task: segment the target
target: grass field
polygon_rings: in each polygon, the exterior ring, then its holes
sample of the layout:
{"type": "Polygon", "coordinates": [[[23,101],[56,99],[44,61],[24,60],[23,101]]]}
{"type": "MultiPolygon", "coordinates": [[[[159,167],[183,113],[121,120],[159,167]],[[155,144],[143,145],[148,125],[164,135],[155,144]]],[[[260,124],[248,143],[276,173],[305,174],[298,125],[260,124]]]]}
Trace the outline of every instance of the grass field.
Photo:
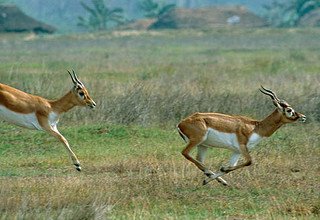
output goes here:
{"type": "MultiPolygon", "coordinates": [[[[79,173],[73,167],[62,144],[45,133],[28,130],[2,123],[0,129],[0,219],[318,219],[320,215],[320,150],[319,146],[320,120],[320,62],[320,29],[220,29],[213,31],[202,31],[122,32],[70,35],[38,36],[32,39],[27,35],[0,35],[0,82],[13,86],[27,92],[53,99],[63,95],[73,86],[66,70],[73,68],[88,88],[97,105],[95,110],[76,108],[62,116],[59,126],[61,132],[67,138],[82,164],[83,171],[79,173]],[[261,119],[273,111],[272,101],[258,90],[260,84],[277,92],[279,97],[286,100],[297,110],[307,115],[307,122],[288,125],[282,128],[271,137],[261,142],[252,153],[253,166],[229,173],[225,177],[232,187],[224,187],[215,182],[202,186],[204,175],[181,155],[184,144],[175,129],[176,124],[183,118],[196,111],[214,111],[248,116],[261,119]]],[[[219,149],[213,149],[208,152],[206,163],[213,171],[229,160],[230,152],[219,149]]]]}

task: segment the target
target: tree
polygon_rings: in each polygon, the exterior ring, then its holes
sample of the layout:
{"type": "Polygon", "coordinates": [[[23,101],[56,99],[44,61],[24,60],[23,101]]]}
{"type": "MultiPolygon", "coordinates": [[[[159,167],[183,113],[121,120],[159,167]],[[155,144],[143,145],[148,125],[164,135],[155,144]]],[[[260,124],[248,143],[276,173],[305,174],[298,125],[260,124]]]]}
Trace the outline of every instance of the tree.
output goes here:
{"type": "Polygon", "coordinates": [[[92,4],[92,7],[88,6],[88,5],[81,1],[80,3],[85,10],[89,12],[89,17],[90,18],[86,19],[81,16],[78,17],[78,25],[96,30],[106,30],[115,25],[116,25],[120,24],[124,22],[123,13],[123,9],[118,7],[119,8],[109,9],[105,4],[104,0],[91,0],[92,4]]]}
{"type": "Polygon", "coordinates": [[[273,1],[271,5],[264,6],[267,12],[267,16],[266,16],[269,21],[271,25],[279,27],[294,27],[298,25],[301,18],[310,13],[316,9],[320,8],[320,0],[292,0],[288,1],[283,1],[281,2],[277,1],[273,1]]]}
{"type": "Polygon", "coordinates": [[[139,2],[139,6],[145,13],[144,12],[145,17],[150,18],[159,18],[164,15],[168,13],[176,7],[176,5],[174,4],[168,4],[155,2],[154,0],[142,0],[139,2]]]}

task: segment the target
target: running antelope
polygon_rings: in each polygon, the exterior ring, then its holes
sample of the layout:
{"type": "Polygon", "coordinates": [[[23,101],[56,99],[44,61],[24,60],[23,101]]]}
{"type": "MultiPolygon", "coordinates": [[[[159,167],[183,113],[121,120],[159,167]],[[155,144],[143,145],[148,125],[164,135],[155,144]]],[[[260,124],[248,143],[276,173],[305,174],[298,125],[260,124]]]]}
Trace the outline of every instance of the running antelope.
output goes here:
{"type": "Polygon", "coordinates": [[[261,86],[260,91],[264,94],[270,96],[276,108],[271,114],[261,121],[255,120],[247,117],[222,114],[218,113],[196,113],[182,120],[178,125],[178,130],[182,138],[188,143],[182,153],[186,158],[188,160],[195,164],[208,178],[203,183],[204,185],[215,179],[224,185],[228,185],[228,183],[220,177],[231,171],[247,166],[251,165],[252,161],[250,154],[249,155],[250,150],[260,142],[262,138],[269,137],[284,124],[295,122],[299,119],[303,122],[306,120],[306,116],[297,112],[285,101],[278,98],[274,92],[261,86]],[[231,150],[233,153],[229,161],[229,166],[222,166],[219,171],[215,173],[211,171],[204,165],[204,161],[206,152],[209,147],[225,148],[231,150]],[[190,151],[197,146],[198,150],[196,159],[190,156],[190,151]],[[243,155],[244,162],[238,165],[239,157],[243,155]]]}
{"type": "Polygon", "coordinates": [[[81,171],[80,163],[76,156],[69,146],[68,142],[60,133],[57,128],[60,114],[68,111],[75,106],[86,106],[93,108],[97,105],[91,98],[83,83],[78,79],[74,71],[72,75],[69,70],[68,72],[74,85],[72,89],[65,95],[61,98],[56,100],[48,100],[39,96],[29,94],[4,84],[0,84],[0,118],[10,123],[26,128],[45,131],[53,136],[63,143],[77,170],[81,171]]]}

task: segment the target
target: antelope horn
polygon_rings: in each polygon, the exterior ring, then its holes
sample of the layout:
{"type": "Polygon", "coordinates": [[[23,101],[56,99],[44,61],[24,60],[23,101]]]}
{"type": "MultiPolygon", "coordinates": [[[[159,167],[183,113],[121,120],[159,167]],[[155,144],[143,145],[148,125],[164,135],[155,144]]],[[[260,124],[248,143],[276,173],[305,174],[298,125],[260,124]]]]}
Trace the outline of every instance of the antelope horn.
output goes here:
{"type": "Polygon", "coordinates": [[[75,85],[77,84],[83,86],[82,82],[78,79],[76,74],[74,70],[72,70],[73,75],[72,73],[71,75],[71,72],[68,70],[67,70],[72,80],[75,85]]]}
{"type": "Polygon", "coordinates": [[[75,80],[81,85],[83,85],[81,81],[78,79],[76,74],[74,70],[72,70],[75,80]]]}
{"type": "Polygon", "coordinates": [[[261,85],[261,87],[262,89],[259,88],[260,91],[264,94],[269,96],[274,100],[278,102],[280,101],[279,99],[273,91],[265,88],[261,85]]]}
{"type": "Polygon", "coordinates": [[[69,70],[67,70],[74,84],[77,84],[77,81],[76,80],[69,70]]]}

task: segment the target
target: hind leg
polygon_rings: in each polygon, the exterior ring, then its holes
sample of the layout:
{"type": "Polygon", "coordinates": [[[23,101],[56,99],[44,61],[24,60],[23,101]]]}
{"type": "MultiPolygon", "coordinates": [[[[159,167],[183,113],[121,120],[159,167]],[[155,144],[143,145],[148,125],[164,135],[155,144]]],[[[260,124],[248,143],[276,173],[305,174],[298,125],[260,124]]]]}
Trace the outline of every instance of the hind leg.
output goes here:
{"type": "MultiPolygon", "coordinates": [[[[207,147],[203,145],[200,145],[196,148],[198,148],[197,156],[197,160],[202,163],[204,163],[205,158],[208,147],[207,147]]],[[[217,175],[217,174],[211,171],[207,170],[207,171],[203,173],[210,178],[211,177],[213,177],[217,175]]],[[[226,186],[229,184],[223,179],[224,178],[218,177],[216,178],[215,178],[218,182],[226,186]]],[[[203,185],[206,185],[207,183],[207,182],[205,179],[203,182],[203,185]]]]}
{"type": "Polygon", "coordinates": [[[208,147],[207,147],[203,145],[198,145],[197,148],[197,155],[196,159],[202,163],[204,162],[207,150],[208,147]]]}

